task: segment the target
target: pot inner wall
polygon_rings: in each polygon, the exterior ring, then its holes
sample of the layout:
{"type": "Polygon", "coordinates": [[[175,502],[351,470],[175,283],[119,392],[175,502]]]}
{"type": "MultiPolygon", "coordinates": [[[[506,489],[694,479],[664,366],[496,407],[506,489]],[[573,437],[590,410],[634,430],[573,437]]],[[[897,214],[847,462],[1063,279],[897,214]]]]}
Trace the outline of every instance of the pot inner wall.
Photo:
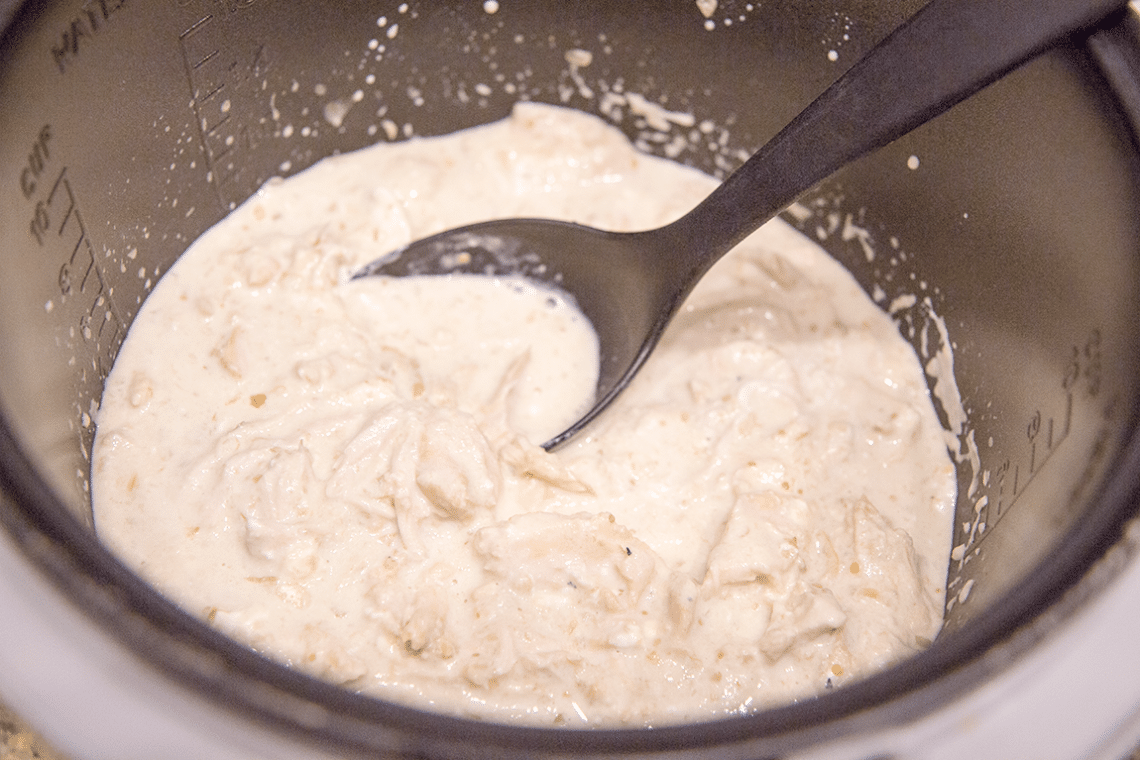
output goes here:
{"type": "MultiPolygon", "coordinates": [[[[831,2],[826,5],[721,2],[707,19],[695,4],[640,4],[634,9],[583,3],[470,4],[454,9],[428,3],[357,3],[180,0],[175,4],[41,3],[25,8],[2,42],[0,135],[0,412],[12,440],[53,495],[22,498],[17,507],[42,523],[91,526],[87,465],[103,381],[141,301],[189,243],[273,176],[297,173],[324,156],[381,141],[440,134],[502,118],[519,99],[561,104],[596,113],[618,125],[642,148],[723,177],[920,3],[831,2]]],[[[960,489],[943,645],[984,652],[992,636],[1045,604],[1079,551],[1112,542],[1122,506],[1099,500],[1106,477],[1135,477],[1112,469],[1134,426],[1137,396],[1140,181],[1133,134],[1087,52],[1076,46],[1047,54],[907,137],[848,168],[801,199],[785,217],[847,264],[871,295],[891,312],[923,361],[958,469],[960,489]],[[1069,540],[1079,528],[1087,538],[1075,549],[1069,540]]],[[[87,562],[114,564],[94,550],[87,562]]]]}

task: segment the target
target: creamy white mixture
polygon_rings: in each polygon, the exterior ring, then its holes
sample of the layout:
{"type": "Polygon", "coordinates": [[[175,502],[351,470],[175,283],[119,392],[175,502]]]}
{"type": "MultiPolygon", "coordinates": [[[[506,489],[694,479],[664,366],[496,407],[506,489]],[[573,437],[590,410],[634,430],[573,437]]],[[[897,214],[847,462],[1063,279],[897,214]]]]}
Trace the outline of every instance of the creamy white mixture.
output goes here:
{"type": "Polygon", "coordinates": [[[519,105],[510,120],[450,136],[383,145],[325,161],[300,175],[268,186],[195,243],[146,300],[105,387],[93,467],[94,509],[101,539],[159,589],[228,634],[294,667],[358,690],[462,715],[549,725],[651,725],[749,711],[818,693],[923,649],[940,629],[954,498],[954,476],[918,361],[895,327],[836,262],[789,226],[774,221],[740,246],[704,279],[632,387],[588,433],[552,455],[538,446],[588,406],[596,376],[595,336],[574,309],[523,283],[470,277],[347,281],[354,269],[415,238],[468,222],[510,216],[556,217],[613,229],[650,228],[679,216],[714,187],[709,177],[635,152],[619,132],[590,116],[546,106],[519,105]]]}

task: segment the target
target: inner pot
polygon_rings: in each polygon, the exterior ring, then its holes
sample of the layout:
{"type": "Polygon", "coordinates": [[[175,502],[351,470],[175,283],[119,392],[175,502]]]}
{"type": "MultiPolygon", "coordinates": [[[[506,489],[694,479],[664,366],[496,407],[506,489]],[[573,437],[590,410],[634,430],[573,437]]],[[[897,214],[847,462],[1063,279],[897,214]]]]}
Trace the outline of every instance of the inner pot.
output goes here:
{"type": "Polygon", "coordinates": [[[0,473],[3,525],[35,565],[85,614],[173,681],[264,728],[343,756],[387,752],[417,756],[678,755],[770,756],[921,715],[986,680],[995,668],[988,656],[1042,617],[1115,541],[1136,508],[1140,274],[1139,29],[1128,13],[1034,61],[919,130],[844,170],[803,197],[784,217],[833,253],[893,316],[922,359],[958,470],[959,493],[944,632],[929,651],[863,681],[808,701],[747,716],[659,729],[583,731],[505,727],[438,716],[342,691],[259,657],[167,603],[101,547],[90,526],[89,457],[103,381],[143,299],[189,244],[272,176],[288,176],[329,155],[385,140],[442,134],[505,117],[519,99],[560,104],[599,114],[625,131],[640,148],[724,177],[890,30],[921,6],[921,1],[644,2],[635,5],[577,2],[353,2],[246,0],[28,2],[17,14],[0,47],[0,473]]]}

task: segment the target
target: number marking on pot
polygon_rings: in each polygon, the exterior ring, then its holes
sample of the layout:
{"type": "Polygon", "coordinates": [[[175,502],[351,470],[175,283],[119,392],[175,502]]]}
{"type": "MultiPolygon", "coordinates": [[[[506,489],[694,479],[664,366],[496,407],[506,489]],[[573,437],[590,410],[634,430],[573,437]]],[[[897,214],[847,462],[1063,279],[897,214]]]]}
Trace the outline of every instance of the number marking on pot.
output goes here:
{"type": "Polygon", "coordinates": [[[1025,493],[1069,436],[1073,428],[1075,405],[1078,398],[1094,399],[1099,395],[1101,380],[1101,332],[1094,328],[1087,335],[1083,343],[1071,346],[1068,360],[1059,383],[1059,392],[1050,404],[1037,406],[1024,422],[1019,443],[1011,444],[1018,453],[1006,458],[982,478],[981,488],[970,496],[974,501],[974,514],[970,520],[958,524],[955,537],[956,555],[959,571],[978,550],[980,545],[1025,493]]]}
{"type": "Polygon", "coordinates": [[[232,210],[256,188],[257,179],[246,176],[244,154],[254,147],[257,136],[245,118],[248,105],[248,93],[244,83],[263,74],[268,64],[265,46],[255,41],[225,33],[231,15],[246,10],[255,0],[232,0],[215,12],[205,12],[178,36],[201,145],[205,156],[210,181],[224,209],[232,210]],[[236,49],[231,49],[234,39],[241,40],[236,49]]]}
{"type": "MultiPolygon", "coordinates": [[[[93,415],[98,406],[103,383],[126,334],[126,324],[114,302],[106,277],[98,263],[95,246],[88,232],[78,200],[65,166],[59,172],[46,194],[35,202],[30,231],[44,255],[61,262],[56,277],[58,299],[53,299],[44,306],[61,327],[58,340],[70,353],[69,365],[74,366],[76,381],[75,418],[79,424],[77,431],[84,457],[90,452],[94,434],[93,415]]],[[[81,488],[86,488],[86,471],[76,472],[81,488]]]]}

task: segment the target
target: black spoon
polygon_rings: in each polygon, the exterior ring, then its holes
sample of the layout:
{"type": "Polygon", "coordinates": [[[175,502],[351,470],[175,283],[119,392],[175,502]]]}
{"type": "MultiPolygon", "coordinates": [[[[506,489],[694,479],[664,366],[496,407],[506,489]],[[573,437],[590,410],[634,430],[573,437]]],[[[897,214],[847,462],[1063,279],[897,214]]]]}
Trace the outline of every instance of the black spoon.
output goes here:
{"type": "Polygon", "coordinates": [[[614,233],[555,220],[509,219],[476,224],[421,239],[365,267],[355,276],[468,273],[521,275],[551,283],[570,294],[596,331],[600,347],[600,370],[595,404],[581,419],[543,445],[548,451],[564,443],[594,419],[624,389],[652,351],[669,322],[701,276],[729,250],[813,186],[848,163],[904,135],[1051,46],[1090,28],[1127,5],[1126,0],[933,0],[866,55],[686,216],[663,228],[635,233],[614,233]]]}

